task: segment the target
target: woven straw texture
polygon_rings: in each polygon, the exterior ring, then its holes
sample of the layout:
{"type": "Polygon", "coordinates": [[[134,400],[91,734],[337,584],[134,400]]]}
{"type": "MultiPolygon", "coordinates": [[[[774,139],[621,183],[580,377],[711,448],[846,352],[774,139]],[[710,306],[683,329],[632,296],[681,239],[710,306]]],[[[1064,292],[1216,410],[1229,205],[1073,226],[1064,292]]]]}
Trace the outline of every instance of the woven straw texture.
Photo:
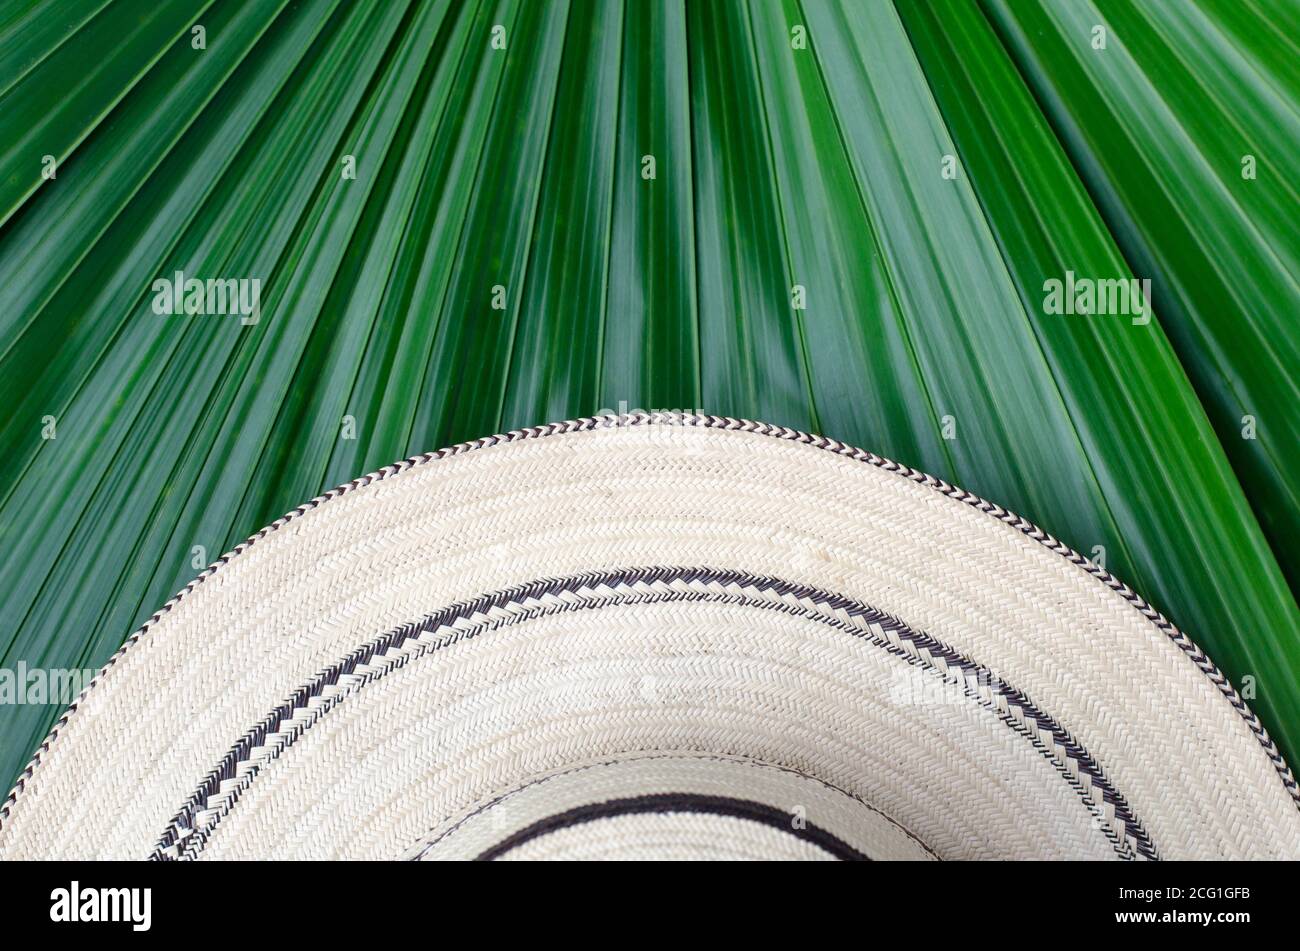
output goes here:
{"type": "Polygon", "coordinates": [[[134,635],[60,723],[0,813],[0,857],[227,858],[1300,858],[1300,818],[1293,779],[1255,718],[1201,651],[1122,584],[1014,515],[919,473],[820,437],[717,417],[659,414],[581,420],[493,437],[392,466],[301,507],[218,561],[134,635]]]}

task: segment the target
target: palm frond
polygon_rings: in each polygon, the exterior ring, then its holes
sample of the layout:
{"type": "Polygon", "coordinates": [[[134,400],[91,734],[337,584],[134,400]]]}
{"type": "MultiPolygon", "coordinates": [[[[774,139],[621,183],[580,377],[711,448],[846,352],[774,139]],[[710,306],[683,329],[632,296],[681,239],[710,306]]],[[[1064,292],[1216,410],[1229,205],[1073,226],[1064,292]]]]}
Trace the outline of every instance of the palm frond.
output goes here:
{"type": "MultiPolygon", "coordinates": [[[[508,428],[619,409],[696,409],[822,432],[947,479],[1021,513],[1124,578],[1198,640],[1233,680],[1256,678],[1255,709],[1293,761],[1300,752],[1300,612],[1278,562],[1296,575],[1297,287],[1293,143],[1300,86],[1289,64],[1285,6],[1139,5],[943,0],[933,3],[436,0],[238,0],[209,4],[43,2],[0,6],[0,323],[0,596],[4,666],[93,667],[202,566],[280,514],[328,487],[413,453],[508,428]],[[1045,313],[1044,284],[1070,272],[1099,280],[1153,279],[1156,319],[1045,313]],[[153,283],[174,276],[260,280],[260,318],[155,314],[153,283]],[[1112,30],[1105,56],[1087,56],[1092,25],[1112,30]],[[1259,180],[1239,179],[1245,141],[1260,159],[1259,180]],[[1244,414],[1258,418],[1259,439],[1239,439],[1244,414]]],[[[0,706],[0,778],[16,775],[58,709],[0,706]]]]}

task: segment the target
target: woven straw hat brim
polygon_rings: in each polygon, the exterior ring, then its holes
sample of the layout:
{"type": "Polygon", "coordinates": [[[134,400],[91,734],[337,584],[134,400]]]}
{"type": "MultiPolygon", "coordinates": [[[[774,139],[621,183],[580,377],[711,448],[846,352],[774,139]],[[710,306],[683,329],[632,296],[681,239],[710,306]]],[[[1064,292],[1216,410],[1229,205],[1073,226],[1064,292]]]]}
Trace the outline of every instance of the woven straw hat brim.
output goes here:
{"type": "Polygon", "coordinates": [[[496,436],[406,461],[329,492],[269,526],[209,568],[132,636],[55,728],[0,813],[0,858],[539,858],[543,857],[1200,858],[1300,857],[1300,819],[1295,782],[1258,720],[1200,650],[1122,583],[1022,519],[936,479],[831,440],[751,422],[677,413],[583,419],[496,436]]]}

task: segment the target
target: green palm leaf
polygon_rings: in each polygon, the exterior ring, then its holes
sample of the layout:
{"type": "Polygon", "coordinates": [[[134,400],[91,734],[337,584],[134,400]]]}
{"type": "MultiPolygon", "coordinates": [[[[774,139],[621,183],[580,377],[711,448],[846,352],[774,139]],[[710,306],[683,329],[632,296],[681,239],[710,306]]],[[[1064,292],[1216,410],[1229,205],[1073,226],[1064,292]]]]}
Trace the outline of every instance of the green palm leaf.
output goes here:
{"type": "MultiPolygon", "coordinates": [[[[246,0],[208,6],[113,0],[99,4],[0,4],[0,402],[10,411],[0,418],[0,640],[5,666],[94,667],[206,562],[320,490],[415,452],[507,428],[619,409],[697,409],[823,432],[948,479],[1011,508],[1106,564],[1185,628],[1237,682],[1254,677],[1254,707],[1291,758],[1300,750],[1300,613],[1278,561],[1294,571],[1296,391],[1296,241],[1286,215],[1288,142],[1300,96],[1286,53],[1285,9],[1247,16],[1221,7],[978,3],[727,2],[246,0]],[[1043,284],[1071,272],[1099,279],[1153,278],[1156,319],[1046,314],[1043,284]],[[156,315],[152,282],[175,274],[261,280],[260,318],[156,315]],[[1239,147],[1206,118],[1207,101],[1249,135],[1271,171],[1244,191],[1214,164],[1239,147]],[[1094,19],[1122,37],[1103,60],[1083,54],[1094,19]],[[1260,439],[1235,438],[1252,406],[1260,439]],[[1170,200],[1175,180],[1196,199],[1170,200]]],[[[15,776],[57,712],[52,706],[0,706],[0,775],[15,776]]]]}
{"type": "Polygon", "coordinates": [[[1292,584],[1300,583],[1300,360],[1300,336],[1296,332],[1300,285],[1300,236],[1295,217],[1300,204],[1300,78],[1296,4],[1283,2],[1194,4],[1178,2],[1025,3],[990,0],[986,6],[1084,177],[1127,259],[1154,283],[1162,320],[1292,584]],[[1084,40],[1096,24],[1109,30],[1106,55],[1097,55],[1084,40]]]}

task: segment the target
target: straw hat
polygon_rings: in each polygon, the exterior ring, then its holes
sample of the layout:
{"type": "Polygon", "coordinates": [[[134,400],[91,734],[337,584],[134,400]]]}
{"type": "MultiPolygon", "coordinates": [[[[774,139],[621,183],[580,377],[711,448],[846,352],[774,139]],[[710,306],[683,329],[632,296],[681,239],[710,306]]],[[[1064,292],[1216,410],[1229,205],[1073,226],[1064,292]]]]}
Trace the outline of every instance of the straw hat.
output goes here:
{"type": "Polygon", "coordinates": [[[757,423],[694,415],[637,414],[578,420],[492,437],[402,462],[327,493],[267,527],[204,572],[128,641],[56,727],[0,812],[0,857],[277,858],[1190,858],[1300,856],[1297,785],[1258,721],[1202,651],[1123,584],[1021,518],[934,478],[831,440],[757,423]]]}

